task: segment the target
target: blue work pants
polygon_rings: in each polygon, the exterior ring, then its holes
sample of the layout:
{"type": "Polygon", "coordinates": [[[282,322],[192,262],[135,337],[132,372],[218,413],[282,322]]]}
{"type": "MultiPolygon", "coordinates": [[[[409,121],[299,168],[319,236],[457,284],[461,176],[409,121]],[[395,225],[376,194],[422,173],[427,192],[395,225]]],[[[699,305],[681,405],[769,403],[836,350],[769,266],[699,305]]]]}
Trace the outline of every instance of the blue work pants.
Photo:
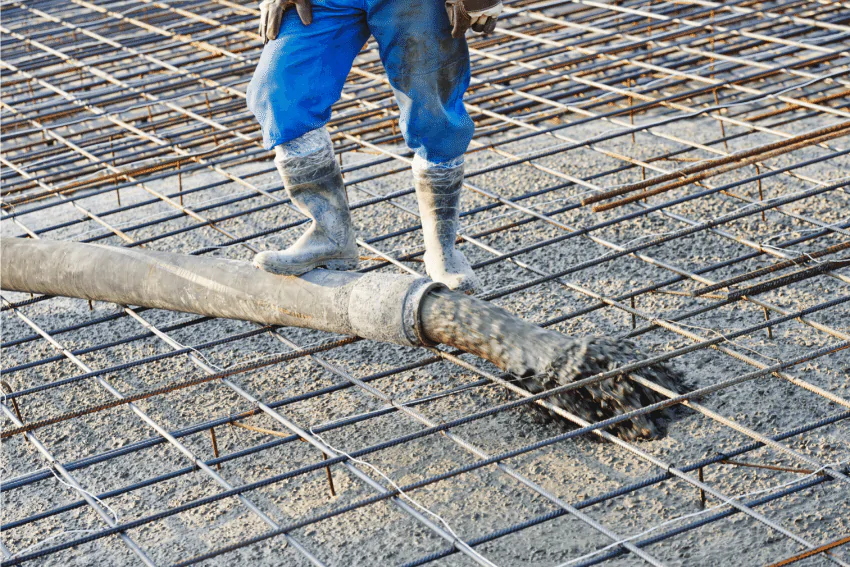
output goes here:
{"type": "Polygon", "coordinates": [[[355,58],[371,34],[377,39],[381,59],[400,108],[400,127],[407,145],[422,159],[438,164],[453,160],[464,153],[472,137],[473,124],[461,101],[470,81],[469,55],[465,38],[453,39],[443,0],[313,0],[313,21],[308,27],[302,24],[294,8],[284,13],[278,38],[265,46],[247,93],[248,106],[261,125],[265,147],[269,149],[292,140],[329,122],[332,106],[338,99],[355,58]]]}

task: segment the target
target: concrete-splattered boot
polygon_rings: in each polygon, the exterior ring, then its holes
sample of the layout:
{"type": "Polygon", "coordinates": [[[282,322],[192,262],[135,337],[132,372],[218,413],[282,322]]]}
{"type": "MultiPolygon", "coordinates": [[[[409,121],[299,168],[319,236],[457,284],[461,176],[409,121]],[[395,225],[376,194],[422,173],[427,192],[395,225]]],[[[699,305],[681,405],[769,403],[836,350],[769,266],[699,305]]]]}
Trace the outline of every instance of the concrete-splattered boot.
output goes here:
{"type": "Polygon", "coordinates": [[[429,167],[426,162],[415,159],[413,166],[414,184],[417,196],[423,230],[425,248],[424,261],[427,273],[433,281],[444,284],[451,289],[471,294],[480,287],[479,281],[462,252],[454,248],[459,224],[459,203],[463,180],[463,163],[449,167],[429,167]]]}
{"type": "Polygon", "coordinates": [[[324,128],[312,131],[289,143],[277,146],[275,162],[293,204],[312,221],[307,229],[297,241],[285,250],[261,252],[254,257],[254,265],[266,271],[283,275],[300,275],[319,267],[341,270],[354,270],[358,264],[358,252],[351,220],[346,191],[338,164],[334,157],[331,139],[324,128]]]}

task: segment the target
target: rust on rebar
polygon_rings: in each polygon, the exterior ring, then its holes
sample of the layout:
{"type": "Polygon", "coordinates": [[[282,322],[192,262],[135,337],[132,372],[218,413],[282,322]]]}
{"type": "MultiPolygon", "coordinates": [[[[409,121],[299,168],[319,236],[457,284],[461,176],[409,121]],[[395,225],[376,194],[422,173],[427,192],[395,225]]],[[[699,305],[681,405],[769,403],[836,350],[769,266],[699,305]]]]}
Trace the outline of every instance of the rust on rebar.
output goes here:
{"type": "MultiPolygon", "coordinates": [[[[515,320],[493,329],[453,307],[473,328],[461,339],[507,372],[447,347],[419,351],[349,338],[169,313],[101,302],[88,312],[83,301],[4,294],[3,376],[19,389],[4,388],[5,437],[3,450],[15,477],[3,479],[4,517],[0,550],[4,565],[54,563],[72,555],[94,564],[156,548],[156,563],[238,562],[245,552],[278,552],[270,543],[291,544],[284,561],[314,564],[359,552],[377,562],[428,565],[438,562],[504,563],[507,538],[517,533],[522,554],[567,564],[583,553],[585,564],[664,563],[658,547],[694,529],[710,544],[726,541],[732,528],[747,546],[693,549],[692,561],[799,561],[843,544],[820,529],[774,522],[762,507],[797,518],[801,501],[825,516],[842,509],[830,483],[848,479],[835,443],[799,452],[850,419],[850,403],[840,388],[850,336],[842,325],[850,276],[841,262],[849,244],[845,139],[816,133],[849,120],[846,38],[850,28],[839,3],[814,1],[546,2],[508,2],[496,34],[469,37],[472,79],[463,103],[477,128],[467,154],[467,184],[458,242],[486,283],[486,298],[553,333],[602,334],[639,341],[645,355],[605,338],[562,338],[519,352],[536,333],[515,320]],[[410,477],[419,503],[462,501],[465,513],[442,503],[439,510],[456,537],[415,509],[398,509],[406,521],[375,526],[400,545],[376,545],[338,530],[332,539],[311,536],[313,526],[351,525],[352,512],[380,522],[369,507],[381,501],[399,507],[405,496],[312,434],[313,417],[328,409],[326,428],[358,442],[351,452],[395,479],[410,477]],[[687,516],[696,496],[724,509],[654,530],[645,540],[629,540],[596,507],[638,515],[648,487],[657,487],[670,514],[687,516]],[[297,523],[276,524],[278,498],[254,500],[263,486],[285,491],[319,479],[336,493],[328,465],[345,468],[349,499],[311,502],[297,523]],[[168,519],[220,500],[246,520],[243,533],[210,544],[204,513],[184,531],[168,519]],[[749,500],[729,491],[741,466],[780,467],[757,457],[762,446],[783,456],[782,470],[763,469],[769,489],[749,500]],[[209,460],[209,430],[257,416],[279,435],[237,435],[209,460]],[[50,540],[55,522],[83,510],[96,512],[87,532],[50,540]],[[120,525],[88,494],[136,501],[133,518],[120,525]],[[685,388],[665,388],[650,360],[690,371],[685,388]],[[669,441],[633,443],[645,419],[672,428],[669,441]],[[77,489],[62,504],[40,497],[55,473],[77,489]],[[280,354],[264,340],[315,334],[309,348],[280,354]],[[175,478],[191,487],[178,505],[144,496],[166,492],[175,478]],[[667,456],[700,453],[690,434],[724,452],[692,462],[667,456]],[[529,427],[522,407],[541,407],[560,422],[529,427]],[[210,350],[235,354],[234,365],[219,372],[203,359],[210,350]],[[410,522],[438,544],[426,550],[403,539],[410,522]],[[428,475],[446,445],[468,458],[428,475]],[[638,395],[626,404],[594,413],[618,387],[638,395]],[[536,517],[513,497],[515,485],[545,506],[536,517]],[[70,451],[49,452],[65,435],[86,457],[65,462],[70,451]],[[636,199],[595,218],[589,207],[622,198],[636,199]],[[487,528],[474,514],[503,511],[504,524],[487,528]],[[565,525],[582,547],[551,546],[565,525]],[[646,409],[652,401],[686,418],[672,422],[646,409]],[[631,186],[637,180],[644,187],[584,204],[581,200],[631,186]],[[185,366],[202,375],[160,373],[159,366],[185,366]],[[489,333],[514,342],[504,352],[494,348],[489,333]],[[230,484],[216,465],[252,483],[230,484]],[[582,440],[590,435],[607,442],[591,449],[582,440]],[[545,465],[530,477],[523,467],[532,461],[545,465]],[[296,464],[308,443],[315,459],[296,464]],[[161,417],[178,411],[181,429],[161,417]],[[356,393],[337,406],[335,392],[356,393]],[[166,558],[172,540],[186,545],[166,558]],[[25,423],[19,410],[38,408],[25,423]],[[739,210],[733,222],[716,214],[739,210]],[[681,181],[694,191],[668,190],[681,181]],[[735,513],[747,522],[722,521],[735,513]]],[[[2,5],[2,218],[6,237],[85,242],[248,261],[256,251],[294,239],[304,226],[274,174],[254,117],[245,108],[247,86],[263,48],[253,27],[260,9],[228,0],[159,1],[13,0],[2,5]]],[[[373,40],[359,53],[328,123],[362,237],[363,272],[423,274],[418,219],[404,180],[410,166],[393,92],[373,40]]],[[[441,335],[451,323],[434,321],[430,332],[441,335]]]]}
{"type": "MultiPolygon", "coordinates": [[[[835,126],[842,126],[835,131],[815,137],[810,137],[792,144],[784,142],[778,142],[772,145],[781,147],[742,158],[736,158],[731,164],[729,160],[732,156],[709,161],[723,161],[723,165],[693,166],[693,168],[702,172],[691,175],[687,175],[676,181],[662,185],[653,189],[644,189],[640,194],[627,197],[608,203],[592,206],[592,212],[601,212],[621,207],[627,204],[656,195],[715,176],[803,148],[821,143],[850,134],[850,121],[835,126]]],[[[637,186],[654,181],[649,179],[647,182],[640,182],[626,187],[627,192],[638,190],[637,186]]],[[[751,153],[755,150],[748,150],[740,153],[751,153]]],[[[596,195],[585,200],[589,200],[601,196],[596,195]]],[[[621,191],[617,189],[609,193],[621,191]]],[[[822,129],[829,130],[836,127],[822,129]]],[[[658,181],[649,184],[655,185],[658,181]]]]}
{"type": "Polygon", "coordinates": [[[822,553],[826,553],[830,550],[850,543],[850,535],[819,546],[814,548],[787,558],[778,562],[772,563],[767,567],[784,567],[822,553]]]}
{"type": "MultiPolygon", "coordinates": [[[[212,448],[214,457],[217,458],[220,456],[219,453],[217,440],[215,430],[215,428],[210,428],[209,430],[212,448]]],[[[216,466],[217,470],[221,470],[221,464],[217,462],[216,466]]]]}
{"type": "Polygon", "coordinates": [[[723,459],[719,463],[743,467],[770,470],[784,472],[793,472],[793,473],[810,475],[818,472],[811,469],[802,468],[788,467],[758,463],[746,462],[730,459],[723,459]]]}
{"type": "Polygon", "coordinates": [[[759,294],[826,273],[835,270],[850,266],[850,259],[846,260],[831,260],[819,263],[815,266],[801,270],[742,289],[733,291],[728,294],[728,298],[731,300],[739,299],[745,296],[753,296],[759,294]]]}
{"type": "Polygon", "coordinates": [[[723,157],[704,160],[694,165],[651,178],[644,181],[629,184],[604,192],[595,194],[582,198],[581,202],[584,206],[639,190],[644,189],[669,181],[676,180],[676,184],[665,185],[663,190],[668,190],[710,176],[700,177],[693,174],[731,164],[731,168],[723,171],[739,168],[754,162],[822,142],[832,138],[847,135],[847,131],[850,127],[850,120],[839,123],[785,139],[777,142],[739,151],[723,157]]]}
{"type": "Polygon", "coordinates": [[[736,276],[699,289],[694,292],[697,297],[753,279],[791,267],[805,264],[835,253],[850,249],[850,241],[833,245],[823,249],[809,252],[803,253],[791,259],[775,263],[769,266],[736,276]]]}

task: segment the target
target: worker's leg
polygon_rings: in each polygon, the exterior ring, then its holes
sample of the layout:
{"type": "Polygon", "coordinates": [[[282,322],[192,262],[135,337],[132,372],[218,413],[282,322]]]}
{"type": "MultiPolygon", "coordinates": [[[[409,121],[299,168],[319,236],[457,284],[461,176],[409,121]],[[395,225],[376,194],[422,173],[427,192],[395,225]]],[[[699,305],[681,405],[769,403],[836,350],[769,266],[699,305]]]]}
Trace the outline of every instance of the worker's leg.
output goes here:
{"type": "Polygon", "coordinates": [[[357,249],[344,185],[328,134],[324,127],[330,116],[332,106],[338,99],[354,58],[368,38],[369,32],[360,0],[313,0],[313,23],[304,27],[293,8],[285,12],[278,37],[266,45],[248,89],[248,106],[261,124],[265,147],[276,151],[275,162],[291,200],[311,221],[305,233],[288,250],[259,253],[253,262],[262,269],[279,274],[298,275],[320,266],[350,270],[357,266],[357,249]]]}
{"type": "Polygon", "coordinates": [[[370,31],[378,42],[382,61],[394,90],[401,113],[400,124],[407,145],[426,162],[443,164],[463,155],[471,139],[474,126],[463,105],[462,99],[470,79],[470,66],[467,45],[464,38],[457,39],[451,38],[451,28],[443,3],[438,0],[418,1],[378,0],[365,0],[370,31]]]}
{"type": "Polygon", "coordinates": [[[303,25],[294,9],[288,9],[284,14],[278,37],[265,45],[247,92],[247,105],[259,122],[262,130],[264,147],[268,149],[295,139],[326,124],[329,119],[332,105],[338,100],[354,59],[369,37],[369,32],[360,0],[313,0],[313,22],[307,26],[303,25]]]}
{"type": "Polygon", "coordinates": [[[459,225],[459,203],[463,180],[463,163],[447,167],[417,164],[418,156],[414,161],[413,169],[414,185],[416,191],[424,237],[425,253],[423,258],[428,275],[436,282],[442,283],[451,289],[469,293],[475,292],[481,286],[469,263],[461,251],[455,248],[455,243],[459,225]]]}
{"type": "Polygon", "coordinates": [[[458,225],[458,208],[463,179],[463,155],[472,137],[474,126],[463,105],[463,96],[470,79],[470,65],[466,40],[451,38],[451,27],[442,1],[402,2],[394,0],[366,0],[369,26],[379,45],[382,60],[396,95],[401,114],[400,125],[407,144],[416,154],[413,165],[414,179],[424,233],[426,270],[433,280],[446,284],[450,288],[470,292],[477,288],[477,279],[463,254],[454,247],[458,225]]]}
{"type": "Polygon", "coordinates": [[[285,250],[261,252],[254,257],[254,265],[266,271],[283,275],[299,275],[320,267],[344,270],[354,270],[358,264],[358,251],[344,184],[328,132],[323,127],[312,131],[293,141],[276,146],[276,165],[292,202],[311,222],[298,240],[285,250]]]}

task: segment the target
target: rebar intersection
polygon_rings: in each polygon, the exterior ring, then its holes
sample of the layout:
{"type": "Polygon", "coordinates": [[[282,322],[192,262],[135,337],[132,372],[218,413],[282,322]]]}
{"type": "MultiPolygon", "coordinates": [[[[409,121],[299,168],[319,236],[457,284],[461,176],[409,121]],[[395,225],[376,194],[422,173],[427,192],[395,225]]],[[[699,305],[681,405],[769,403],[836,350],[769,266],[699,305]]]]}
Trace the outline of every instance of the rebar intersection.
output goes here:
{"type": "MultiPolygon", "coordinates": [[[[479,128],[468,159],[467,202],[461,243],[487,284],[486,297],[540,323],[567,332],[626,336],[694,374],[692,392],[661,392],[690,417],[672,425],[668,443],[628,444],[575,417],[576,431],[534,423],[519,406],[546,403],[475,360],[447,352],[398,351],[361,341],[125,307],[97,306],[94,314],[64,299],[4,297],[4,431],[101,403],[102,408],[3,441],[8,463],[2,490],[22,511],[3,520],[4,565],[83,554],[92,562],[193,563],[216,556],[225,563],[259,548],[295,563],[340,564],[368,555],[375,564],[467,561],[480,564],[588,565],[613,560],[669,565],[693,531],[708,535],[696,557],[709,562],[737,530],[725,517],[743,515],[752,549],[740,551],[742,564],[815,559],[845,565],[840,505],[847,502],[848,332],[848,174],[850,11],[840,2],[574,2],[511,3],[495,35],[470,39],[475,74],[466,103],[479,128]],[[820,530],[799,529],[802,501],[823,494],[815,511],[827,520],[820,530]],[[344,548],[373,513],[384,527],[353,552],[344,548]],[[69,533],[75,509],[88,513],[86,533],[69,533]],[[529,427],[528,442],[515,439],[509,425],[529,427]],[[306,489],[314,499],[299,508],[290,501],[306,489]],[[223,520],[198,515],[224,505],[223,520]],[[39,493],[50,502],[47,507],[31,507],[39,493]],[[610,441],[589,445],[583,433],[610,441]],[[68,447],[69,434],[84,447],[68,447]]],[[[244,91],[259,53],[255,10],[227,2],[72,2],[3,3],[3,234],[96,242],[241,258],[294,237],[303,223],[286,200],[244,101],[244,91]]],[[[418,222],[392,95],[371,42],[357,60],[330,125],[343,166],[367,268],[421,273],[418,222]]]]}

